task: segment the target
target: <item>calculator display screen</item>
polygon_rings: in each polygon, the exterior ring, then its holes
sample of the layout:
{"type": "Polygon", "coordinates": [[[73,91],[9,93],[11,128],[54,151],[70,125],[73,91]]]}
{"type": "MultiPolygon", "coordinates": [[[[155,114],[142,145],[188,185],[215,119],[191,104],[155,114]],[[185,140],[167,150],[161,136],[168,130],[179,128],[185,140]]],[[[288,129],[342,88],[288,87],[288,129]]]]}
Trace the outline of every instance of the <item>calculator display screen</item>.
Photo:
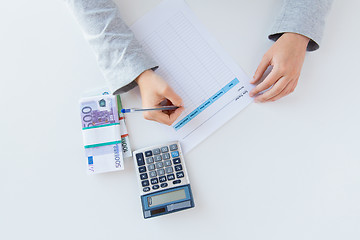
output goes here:
{"type": "Polygon", "coordinates": [[[180,189],[172,192],[169,192],[153,196],[147,198],[149,207],[151,207],[163,204],[169,202],[181,200],[186,198],[186,194],[184,189],[180,189]]]}

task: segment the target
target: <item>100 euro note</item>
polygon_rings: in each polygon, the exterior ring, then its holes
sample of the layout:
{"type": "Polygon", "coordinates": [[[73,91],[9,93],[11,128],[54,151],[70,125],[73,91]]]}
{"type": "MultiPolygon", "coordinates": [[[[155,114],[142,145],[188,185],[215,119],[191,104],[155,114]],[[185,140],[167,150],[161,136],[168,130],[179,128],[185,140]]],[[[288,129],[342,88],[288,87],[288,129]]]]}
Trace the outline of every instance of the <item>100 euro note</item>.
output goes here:
{"type": "Polygon", "coordinates": [[[120,122],[118,112],[117,100],[115,96],[111,95],[101,95],[92,97],[82,98],[80,102],[80,106],[82,126],[83,138],[86,156],[88,164],[88,173],[90,174],[108,172],[112,171],[123,170],[124,168],[120,127],[120,122]]]}
{"type": "Polygon", "coordinates": [[[125,120],[125,115],[122,113],[121,113],[120,109],[122,109],[122,104],[120,95],[117,95],[117,101],[119,113],[119,117],[121,133],[122,145],[123,157],[125,158],[132,157],[132,153],[130,144],[129,135],[126,127],[125,120]]]}

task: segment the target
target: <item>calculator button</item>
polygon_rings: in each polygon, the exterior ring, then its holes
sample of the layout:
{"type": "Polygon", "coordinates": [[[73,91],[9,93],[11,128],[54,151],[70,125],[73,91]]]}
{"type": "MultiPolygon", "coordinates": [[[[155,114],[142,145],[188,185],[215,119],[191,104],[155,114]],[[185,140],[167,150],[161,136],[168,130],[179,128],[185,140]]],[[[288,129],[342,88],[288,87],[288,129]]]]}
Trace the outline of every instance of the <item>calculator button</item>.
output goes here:
{"type": "Polygon", "coordinates": [[[174,151],[178,149],[178,148],[177,144],[173,144],[169,146],[171,151],[174,151]]]}
{"type": "Polygon", "coordinates": [[[168,176],[167,174],[167,179],[170,181],[175,179],[175,175],[173,174],[169,174],[168,176]]]}
{"type": "Polygon", "coordinates": [[[151,180],[151,184],[153,184],[153,185],[158,183],[158,178],[152,178],[151,180]]]}
{"type": "Polygon", "coordinates": [[[138,168],[140,174],[141,173],[146,172],[146,168],[147,167],[143,166],[138,168]]]}
{"type": "Polygon", "coordinates": [[[168,153],[164,153],[162,156],[163,160],[171,159],[170,158],[170,154],[168,153]]]}
{"type": "Polygon", "coordinates": [[[152,156],[152,151],[146,151],[145,154],[146,157],[148,157],[152,156]]]}
{"type": "Polygon", "coordinates": [[[174,158],[173,161],[174,164],[178,164],[182,162],[181,161],[180,158],[174,158]]]}
{"type": "Polygon", "coordinates": [[[155,164],[152,164],[148,165],[149,172],[150,171],[151,171],[155,169],[155,164]]]}
{"type": "Polygon", "coordinates": [[[146,165],[145,164],[143,153],[137,153],[136,156],[136,158],[138,166],[146,165]]]}
{"type": "Polygon", "coordinates": [[[171,160],[166,160],[165,162],[164,160],[164,165],[167,166],[167,167],[172,165],[171,160]]]}
{"type": "Polygon", "coordinates": [[[153,185],[152,188],[154,190],[159,189],[159,185],[153,185]]]}
{"type": "Polygon", "coordinates": [[[163,162],[158,162],[155,164],[157,169],[164,167],[163,166],[163,162]]]}
{"type": "Polygon", "coordinates": [[[173,151],[175,152],[171,152],[172,157],[174,158],[179,157],[179,152],[177,151],[173,151]]]}
{"type": "Polygon", "coordinates": [[[158,148],[154,149],[153,150],[153,154],[156,155],[160,154],[160,149],[158,148]]]}
{"type": "Polygon", "coordinates": [[[152,164],[148,165],[148,170],[150,171],[155,169],[155,164],[152,164]]]}
{"type": "Polygon", "coordinates": [[[167,187],[169,185],[166,183],[162,183],[160,186],[163,188],[167,187]]]}
{"type": "Polygon", "coordinates": [[[184,177],[184,173],[182,172],[177,172],[176,174],[177,178],[183,178],[184,177]]]}
{"type": "Polygon", "coordinates": [[[157,155],[155,156],[154,157],[155,161],[157,162],[162,160],[162,156],[161,155],[157,155]]]}
{"type": "Polygon", "coordinates": [[[148,178],[148,177],[147,173],[143,173],[141,174],[140,175],[140,179],[143,180],[148,178]]]}
{"type": "Polygon", "coordinates": [[[172,173],[173,172],[173,168],[171,167],[167,167],[165,170],[167,174],[172,173]]]}
{"type": "Polygon", "coordinates": [[[181,180],[178,179],[178,180],[173,181],[173,184],[177,184],[181,183],[181,180]]]}
{"type": "Polygon", "coordinates": [[[160,177],[161,176],[165,174],[165,170],[163,169],[159,169],[158,171],[157,169],[157,173],[160,177]]]}
{"type": "Polygon", "coordinates": [[[163,176],[159,177],[159,179],[160,183],[165,182],[166,182],[166,176],[163,176]]]}
{"type": "Polygon", "coordinates": [[[145,187],[144,186],[143,191],[146,192],[150,191],[150,187],[145,187]]]}
{"type": "Polygon", "coordinates": [[[153,157],[150,157],[146,158],[147,165],[148,164],[150,164],[154,162],[154,158],[153,157]]]}
{"type": "Polygon", "coordinates": [[[169,151],[167,146],[163,146],[165,147],[161,147],[161,152],[164,153],[165,153],[169,151]]]}
{"type": "Polygon", "coordinates": [[[156,177],[157,175],[158,174],[154,171],[150,171],[152,172],[149,172],[150,178],[156,177]]]}
{"type": "Polygon", "coordinates": [[[149,186],[149,180],[145,180],[141,182],[143,187],[149,186]]]}
{"type": "Polygon", "coordinates": [[[182,166],[183,165],[176,165],[175,167],[175,171],[181,171],[183,169],[182,166]]]}

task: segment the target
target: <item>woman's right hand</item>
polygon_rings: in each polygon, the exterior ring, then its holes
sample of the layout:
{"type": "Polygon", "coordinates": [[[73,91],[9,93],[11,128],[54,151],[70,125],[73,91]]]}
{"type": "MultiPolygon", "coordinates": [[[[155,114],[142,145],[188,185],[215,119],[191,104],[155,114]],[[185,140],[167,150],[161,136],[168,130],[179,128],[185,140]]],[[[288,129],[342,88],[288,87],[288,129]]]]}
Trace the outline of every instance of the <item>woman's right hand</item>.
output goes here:
{"type": "Polygon", "coordinates": [[[170,126],[180,115],[184,109],[183,106],[182,100],[173,90],[167,83],[164,79],[151,70],[146,70],[135,80],[139,86],[142,99],[142,104],[143,108],[150,108],[161,107],[160,103],[161,103],[167,100],[168,104],[166,105],[172,105],[180,107],[173,111],[147,111],[143,113],[144,118],[148,120],[156,121],[170,126]]]}

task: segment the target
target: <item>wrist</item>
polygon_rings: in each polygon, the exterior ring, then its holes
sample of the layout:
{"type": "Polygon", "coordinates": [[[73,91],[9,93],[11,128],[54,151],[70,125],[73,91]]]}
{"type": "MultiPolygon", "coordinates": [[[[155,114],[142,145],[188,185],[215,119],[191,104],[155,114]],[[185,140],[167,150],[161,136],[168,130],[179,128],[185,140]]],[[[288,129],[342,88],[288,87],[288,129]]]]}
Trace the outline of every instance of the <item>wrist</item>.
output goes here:
{"type": "Polygon", "coordinates": [[[147,78],[150,75],[154,73],[153,70],[149,69],[150,70],[146,70],[139,75],[135,80],[135,81],[139,86],[143,81],[143,80],[147,78]]]}
{"type": "Polygon", "coordinates": [[[283,37],[288,39],[295,43],[297,44],[295,45],[301,45],[305,47],[306,48],[310,40],[311,39],[303,35],[296,33],[291,32],[287,32],[283,34],[283,37]]]}

